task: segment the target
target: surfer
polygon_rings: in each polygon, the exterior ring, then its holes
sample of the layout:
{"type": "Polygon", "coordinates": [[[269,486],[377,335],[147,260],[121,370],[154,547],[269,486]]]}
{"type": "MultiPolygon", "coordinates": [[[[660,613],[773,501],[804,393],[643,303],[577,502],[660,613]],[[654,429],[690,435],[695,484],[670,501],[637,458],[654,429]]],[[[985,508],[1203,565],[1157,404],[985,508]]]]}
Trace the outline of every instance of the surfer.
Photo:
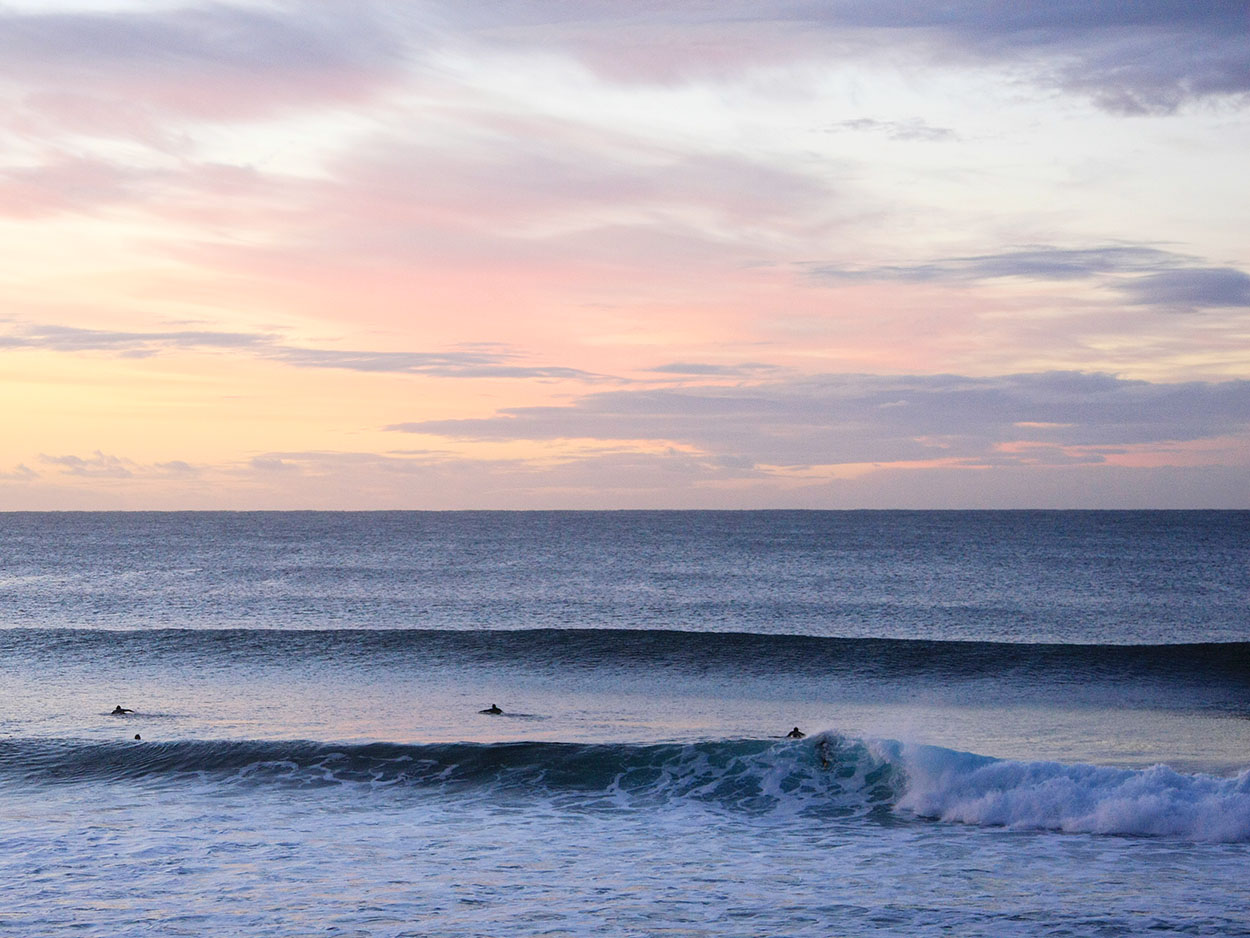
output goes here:
{"type": "Polygon", "coordinates": [[[479,711],[479,713],[483,714],[498,715],[504,713],[496,704],[492,703],[490,707],[479,711]]]}
{"type": "Polygon", "coordinates": [[[141,740],[141,735],[139,734],[135,734],[134,736],[134,740],[141,740]]]}
{"type": "Polygon", "coordinates": [[[124,708],[119,704],[111,711],[111,715],[123,715],[135,712],[133,710],[128,708],[124,708]]]}
{"type": "Polygon", "coordinates": [[[786,738],[799,739],[803,738],[807,735],[800,730],[796,725],[790,732],[786,734],[786,738]]]}

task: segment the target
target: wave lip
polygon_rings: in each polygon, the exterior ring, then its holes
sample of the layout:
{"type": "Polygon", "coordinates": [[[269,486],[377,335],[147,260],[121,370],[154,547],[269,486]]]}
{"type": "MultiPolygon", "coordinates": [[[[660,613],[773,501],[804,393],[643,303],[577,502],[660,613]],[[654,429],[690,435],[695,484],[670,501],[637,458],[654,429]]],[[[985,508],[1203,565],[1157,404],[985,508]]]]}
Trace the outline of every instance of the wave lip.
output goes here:
{"type": "Polygon", "coordinates": [[[1250,768],[1231,778],[1179,773],[1162,764],[1141,771],[1086,765],[1000,760],[934,747],[887,744],[881,746],[903,766],[908,783],[895,808],[924,818],[1014,829],[1158,837],[1214,842],[1250,842],[1250,768]]]}

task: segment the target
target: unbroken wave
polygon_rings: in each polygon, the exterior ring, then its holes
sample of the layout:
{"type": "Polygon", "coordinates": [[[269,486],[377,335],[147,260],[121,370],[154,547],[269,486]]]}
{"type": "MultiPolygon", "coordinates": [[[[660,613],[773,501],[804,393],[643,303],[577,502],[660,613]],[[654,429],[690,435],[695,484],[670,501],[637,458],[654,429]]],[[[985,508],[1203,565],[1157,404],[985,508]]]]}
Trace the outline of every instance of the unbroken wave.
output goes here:
{"type": "Polygon", "coordinates": [[[59,661],[88,660],[127,666],[137,660],[181,666],[244,666],[255,669],[289,666],[291,661],[313,661],[358,669],[433,669],[471,666],[563,675],[572,673],[723,674],[769,680],[787,677],[809,678],[853,684],[870,690],[927,685],[945,689],[976,685],[979,695],[1002,692],[1014,699],[1037,692],[1049,700],[1058,689],[1070,700],[1112,698],[1131,704],[1245,713],[1250,695],[1250,643],[1147,645],[1075,645],[848,638],[622,629],[433,630],[414,629],[368,630],[169,629],[128,631],[0,628],[0,652],[6,660],[42,666],[59,661]]]}
{"type": "Polygon", "coordinates": [[[214,786],[311,788],[341,786],[379,792],[388,790],[493,800],[544,799],[570,810],[645,809],[691,805],[747,814],[800,814],[820,818],[892,816],[1017,829],[1161,837],[1220,842],[1250,842],[1250,768],[1234,778],[1178,773],[1164,766],[1141,770],[996,759],[934,747],[822,734],[800,742],[736,740],[688,744],[462,743],[415,745],[381,743],[345,745],[305,741],[194,741],[128,744],[15,739],[0,741],[0,780],[30,784],[101,781],[160,784],[204,783],[214,786]]]}

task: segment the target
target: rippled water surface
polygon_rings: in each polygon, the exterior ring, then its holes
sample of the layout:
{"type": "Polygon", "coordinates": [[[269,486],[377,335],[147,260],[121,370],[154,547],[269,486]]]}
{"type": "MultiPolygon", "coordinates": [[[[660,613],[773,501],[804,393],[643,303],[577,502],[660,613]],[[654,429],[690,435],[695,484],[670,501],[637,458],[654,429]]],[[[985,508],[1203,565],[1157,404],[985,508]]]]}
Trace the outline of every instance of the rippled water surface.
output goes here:
{"type": "Polygon", "coordinates": [[[1250,934],[1245,870],[1250,862],[1250,514],[1234,512],[616,512],[608,513],[9,514],[0,522],[0,935],[1023,935],[1250,934]],[[797,724],[806,738],[779,738],[797,724]]]}

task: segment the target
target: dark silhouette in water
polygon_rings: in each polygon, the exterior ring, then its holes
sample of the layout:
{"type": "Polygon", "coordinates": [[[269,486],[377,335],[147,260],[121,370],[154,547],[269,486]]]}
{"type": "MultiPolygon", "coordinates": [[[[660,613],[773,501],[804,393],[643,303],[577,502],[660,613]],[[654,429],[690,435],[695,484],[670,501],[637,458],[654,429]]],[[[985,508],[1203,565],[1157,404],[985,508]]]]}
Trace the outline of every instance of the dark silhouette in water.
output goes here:
{"type": "Polygon", "coordinates": [[[490,707],[479,711],[478,713],[496,715],[504,713],[496,704],[492,703],[490,707]]]}
{"type": "Polygon", "coordinates": [[[111,713],[111,715],[122,715],[135,712],[133,710],[128,708],[124,708],[120,705],[117,705],[111,713]]]}
{"type": "Polygon", "coordinates": [[[806,734],[804,733],[796,726],[790,732],[786,734],[786,738],[800,739],[805,737],[806,734]]]}
{"type": "Polygon", "coordinates": [[[137,740],[141,740],[141,738],[140,734],[135,734],[134,739],[137,740]]]}

